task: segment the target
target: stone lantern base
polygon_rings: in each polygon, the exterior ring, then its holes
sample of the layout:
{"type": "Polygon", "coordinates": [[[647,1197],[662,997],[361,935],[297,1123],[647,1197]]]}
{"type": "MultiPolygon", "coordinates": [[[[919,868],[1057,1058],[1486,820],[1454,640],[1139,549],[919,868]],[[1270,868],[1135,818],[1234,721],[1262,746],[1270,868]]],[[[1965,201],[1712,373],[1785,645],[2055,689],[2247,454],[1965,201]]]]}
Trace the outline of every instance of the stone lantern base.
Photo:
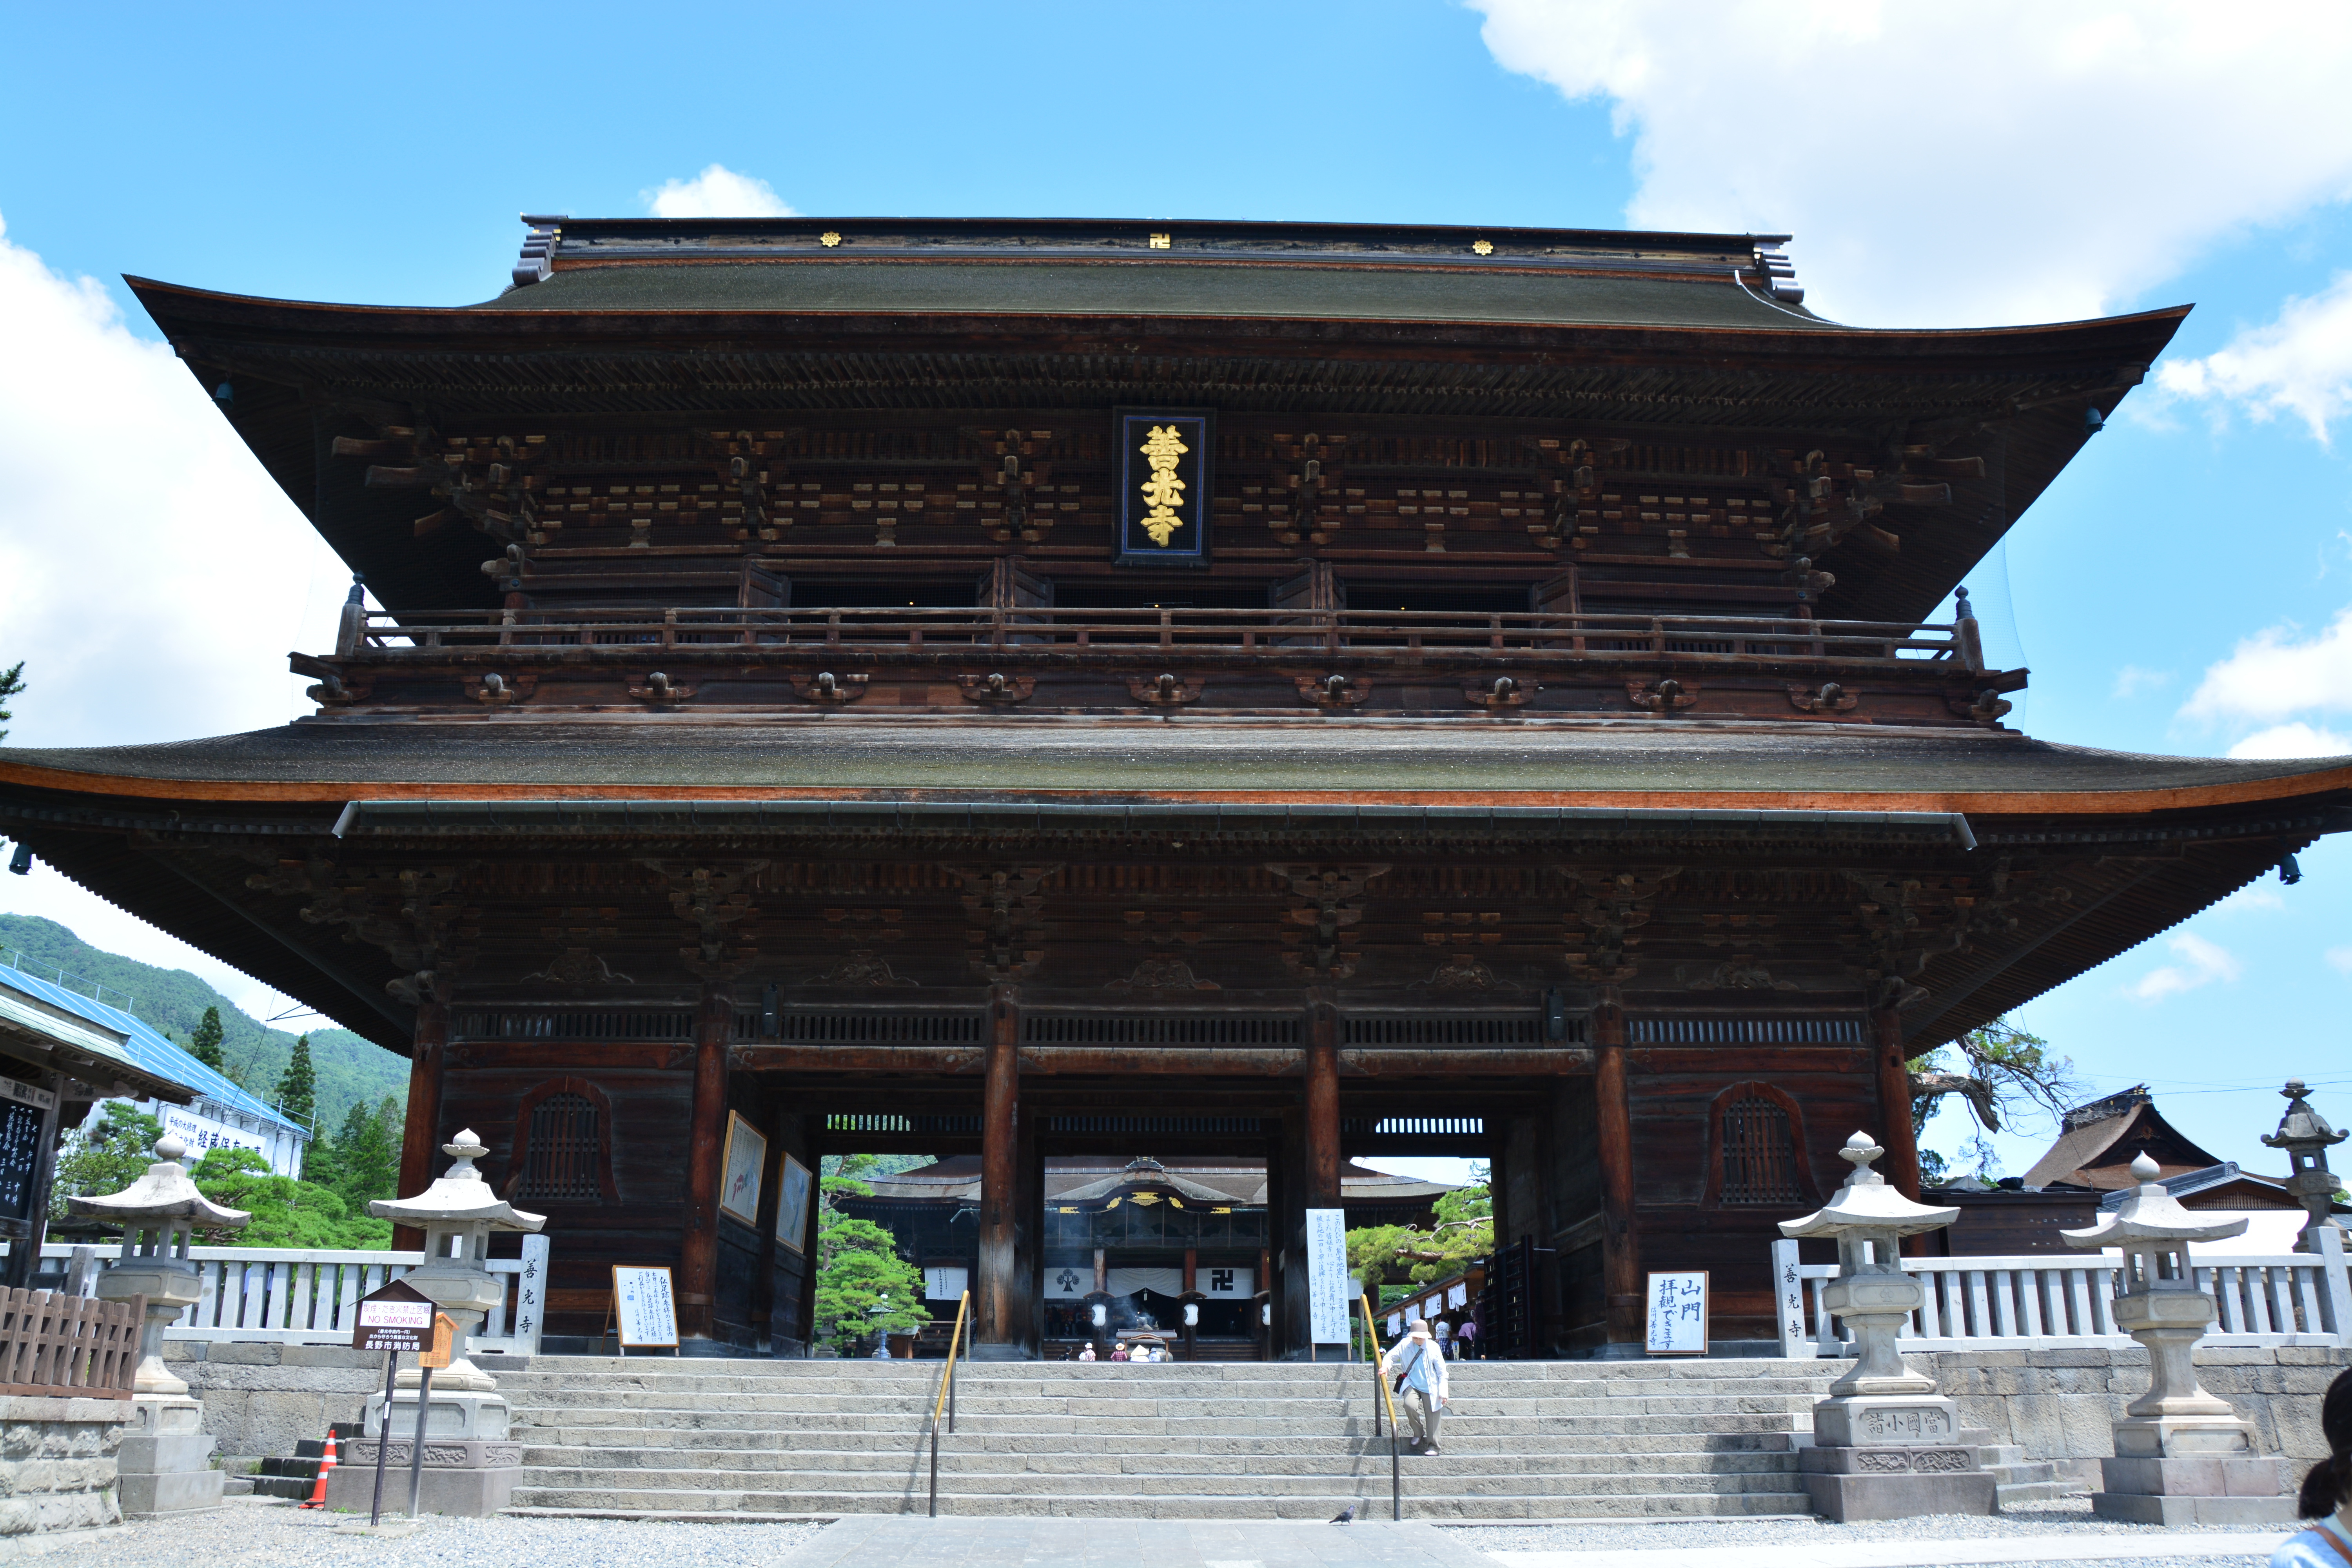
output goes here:
{"type": "Polygon", "coordinates": [[[1854,1395],[1824,1400],[1814,1407],[1815,1447],[1801,1451],[1801,1471],[1816,1512],[1841,1522],[1949,1514],[1990,1515],[1996,1511],[1996,1478],[1981,1468],[1974,1445],[1962,1442],[1954,1402],[1938,1396],[1912,1394],[1885,1396],[1854,1395]]]}
{"type": "Polygon", "coordinates": [[[2102,1460],[2103,1489],[2092,1498],[2094,1515],[2120,1521],[2164,1524],[2292,1525],[2296,1520],[2294,1480],[2287,1459],[2256,1456],[2250,1429],[2235,1417],[2199,1416],[2130,1417],[2114,1424],[2116,1457],[2102,1460]]]}
{"type": "MultiPolygon", "coordinates": [[[[471,1391],[444,1392],[436,1386],[428,1408],[418,1511],[458,1517],[488,1517],[508,1507],[520,1473],[521,1445],[510,1437],[509,1408],[502,1395],[471,1391]]],[[[383,1395],[379,1392],[369,1398],[362,1437],[353,1442],[330,1478],[327,1505],[331,1510],[366,1512],[373,1500],[378,1450],[384,1428],[383,1395]]],[[[416,1421],[417,1392],[397,1390],[392,1407],[383,1499],[385,1512],[405,1514],[416,1421]]]]}
{"type": "Polygon", "coordinates": [[[220,1507],[225,1476],[209,1465],[215,1439],[203,1431],[202,1404],[184,1394],[139,1394],[132,1401],[132,1417],[122,1437],[117,1463],[120,1504],[125,1517],[135,1520],[167,1518],[220,1507]]]}

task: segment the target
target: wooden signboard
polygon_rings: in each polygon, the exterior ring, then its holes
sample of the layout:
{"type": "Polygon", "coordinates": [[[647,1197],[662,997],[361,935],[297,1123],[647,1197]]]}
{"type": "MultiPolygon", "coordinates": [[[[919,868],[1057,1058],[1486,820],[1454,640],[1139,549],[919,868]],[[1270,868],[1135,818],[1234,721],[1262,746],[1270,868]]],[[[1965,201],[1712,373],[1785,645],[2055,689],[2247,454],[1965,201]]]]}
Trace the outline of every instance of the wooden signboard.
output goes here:
{"type": "Polygon", "coordinates": [[[454,1321],[446,1314],[435,1313],[430,1346],[418,1353],[419,1367],[444,1370],[451,1363],[456,1331],[454,1321]]]}
{"type": "Polygon", "coordinates": [[[1651,1273],[1647,1275],[1645,1352],[1652,1355],[1706,1355],[1707,1349],[1707,1310],[1708,1274],[1704,1271],[1651,1273]]]}
{"type": "Polygon", "coordinates": [[[630,1347],[677,1349],[678,1342],[671,1270],[667,1267],[614,1266],[614,1270],[613,1311],[619,1346],[624,1355],[630,1347]]]}
{"type": "Polygon", "coordinates": [[[357,1301],[352,1348],[364,1351],[422,1352],[431,1348],[436,1315],[433,1300],[400,1280],[394,1280],[357,1301]]]}

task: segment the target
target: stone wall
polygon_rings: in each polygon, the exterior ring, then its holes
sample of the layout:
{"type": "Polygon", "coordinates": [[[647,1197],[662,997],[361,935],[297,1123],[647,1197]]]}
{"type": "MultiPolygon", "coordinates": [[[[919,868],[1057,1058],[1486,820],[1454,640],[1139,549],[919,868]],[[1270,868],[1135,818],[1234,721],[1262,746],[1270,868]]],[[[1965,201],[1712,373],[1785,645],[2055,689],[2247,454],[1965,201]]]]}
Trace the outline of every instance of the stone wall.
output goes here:
{"type": "MultiPolygon", "coordinates": [[[[331,1422],[357,1423],[369,1394],[382,1392],[383,1355],[335,1346],[165,1340],[163,1355],[173,1373],[185,1381],[205,1407],[205,1430],[215,1437],[225,1468],[243,1469],[235,1460],[293,1455],[297,1442],[322,1438],[331,1422]]],[[[527,1368],[530,1359],[477,1352],[476,1362],[495,1377],[500,1370],[527,1368]]]]}
{"type": "Polygon", "coordinates": [[[131,1408],[129,1401],[98,1398],[0,1396],[0,1560],[33,1548],[32,1538],[64,1531],[101,1530],[121,1525],[117,1458],[131,1408]]]}
{"type": "MultiPolygon", "coordinates": [[[[2093,1460],[2112,1455],[2111,1424],[2124,1415],[2126,1404],[2148,1389],[2147,1353],[2135,1345],[2119,1348],[1912,1352],[1906,1359],[1937,1378],[1943,1393],[1956,1400],[1964,1426],[1990,1429],[1996,1442],[2019,1445],[2033,1459],[2093,1460]]],[[[2199,1375],[2206,1390],[2228,1401],[2253,1428],[2262,1450],[2294,1460],[2294,1476],[2329,1451],[2318,1426],[2322,1395],[2333,1379],[2352,1364],[2352,1347],[2227,1348],[2204,1345],[2195,1353],[2199,1375]]],[[[2096,1467],[2091,1466],[2086,1479],[2095,1482],[2096,1467]]]]}

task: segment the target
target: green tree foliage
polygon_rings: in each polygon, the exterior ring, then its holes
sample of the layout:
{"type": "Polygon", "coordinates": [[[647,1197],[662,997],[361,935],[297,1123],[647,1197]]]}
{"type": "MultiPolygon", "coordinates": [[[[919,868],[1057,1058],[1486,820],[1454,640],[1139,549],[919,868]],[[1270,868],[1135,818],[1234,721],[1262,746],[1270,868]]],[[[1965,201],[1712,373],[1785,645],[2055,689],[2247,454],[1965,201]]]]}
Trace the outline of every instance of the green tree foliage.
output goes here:
{"type": "Polygon", "coordinates": [[[68,1219],[66,1199],[71,1196],[107,1195],[120,1191],[140,1178],[153,1161],[152,1147],[163,1135],[162,1122],[155,1117],[139,1112],[124,1101],[106,1101],[102,1120],[93,1125],[68,1130],[61,1141],[50,1209],[52,1224],[68,1219]]]}
{"type": "MultiPolygon", "coordinates": [[[[2014,1026],[2003,1016],[1908,1061],[1915,1135],[1936,1113],[1946,1096],[1957,1095],[1968,1101],[1983,1131],[1995,1131],[2021,1114],[2046,1113],[2053,1121],[2085,1091],[2070,1058],[2055,1056],[2047,1041],[2014,1026]]],[[[1981,1159],[1991,1148],[1980,1136],[1971,1142],[1969,1156],[1981,1159]]]]}
{"type": "Polygon", "coordinates": [[[336,1193],[350,1214],[363,1215],[370,1201],[395,1197],[404,1113],[399,1102],[388,1096],[373,1108],[355,1102],[332,1137],[319,1140],[310,1146],[303,1173],[305,1180],[336,1193]]]}
{"type": "Polygon", "coordinates": [[[190,1035],[187,1050],[200,1062],[218,1072],[224,1067],[223,1046],[224,1031],[217,1006],[207,1006],[190,1035]]]}
{"type": "MultiPolygon", "coordinates": [[[[852,1175],[826,1174],[821,1179],[822,1203],[819,1215],[814,1335],[816,1342],[830,1345],[845,1355],[856,1354],[876,1331],[911,1331],[929,1321],[920,1270],[898,1254],[891,1233],[874,1222],[847,1215],[835,1205],[841,1196],[871,1196],[872,1187],[852,1175]]],[[[889,1157],[845,1156],[845,1163],[889,1157]]]]}
{"type": "Polygon", "coordinates": [[[312,1248],[383,1249],[392,1245],[391,1223],[352,1209],[337,1193],[311,1182],[273,1174],[265,1157],[251,1150],[215,1148],[190,1171],[198,1189],[218,1205],[250,1212],[253,1218],[236,1236],[237,1244],[246,1246],[312,1248]]]}
{"type": "Polygon", "coordinates": [[[309,1037],[305,1034],[298,1038],[289,1057],[287,1067],[277,1082],[276,1103],[288,1116],[307,1129],[313,1128],[316,1115],[316,1080],[309,1037]]]}
{"type": "MultiPolygon", "coordinates": [[[[34,916],[0,913],[0,947],[21,948],[31,957],[134,996],[138,1016],[193,1047],[208,1008],[221,1025],[222,1071],[251,1089],[266,1095],[286,1070],[298,1036],[265,1026],[194,974],[146,964],[91,947],[58,922],[34,916]]],[[[354,1101],[373,1106],[386,1093],[404,1100],[409,1068],[405,1058],[341,1028],[319,1028],[310,1034],[316,1081],[317,1111],[321,1126],[338,1126],[354,1101]]]]}
{"type": "Polygon", "coordinates": [[[1471,1264],[1491,1253],[1494,1247],[1493,1207],[1486,1167],[1474,1167],[1475,1183],[1440,1196],[1433,1206],[1433,1228],[1427,1230],[1410,1226],[1367,1226],[1347,1232],[1349,1267],[1379,1302],[1382,1286],[1401,1293],[1412,1286],[1433,1283],[1464,1271],[1471,1264]]]}
{"type": "MultiPolygon", "coordinates": [[[[24,664],[21,660],[5,671],[0,671],[0,704],[4,704],[26,689],[22,677],[24,664]]],[[[13,719],[14,714],[4,706],[0,706],[0,723],[13,719]]],[[[0,741],[5,741],[8,732],[5,729],[0,729],[0,741]]]]}

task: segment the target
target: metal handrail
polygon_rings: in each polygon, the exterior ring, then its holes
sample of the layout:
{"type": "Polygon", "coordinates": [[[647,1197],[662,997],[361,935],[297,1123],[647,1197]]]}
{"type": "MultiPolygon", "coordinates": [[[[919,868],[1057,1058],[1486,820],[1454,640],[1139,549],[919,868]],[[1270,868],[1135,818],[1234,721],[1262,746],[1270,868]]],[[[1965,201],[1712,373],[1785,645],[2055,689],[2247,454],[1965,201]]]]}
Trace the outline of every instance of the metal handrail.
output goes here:
{"type": "Polygon", "coordinates": [[[943,1411],[950,1432],[954,1430],[954,1384],[959,1349],[965,1346],[962,1339],[971,1297],[971,1291],[967,1289],[961,1297],[940,1390],[929,1426],[929,1516],[938,1517],[939,1452],[940,1425],[943,1411]]]}
{"type": "Polygon", "coordinates": [[[1389,1384],[1384,1373],[1376,1319],[1368,1294],[1358,1299],[1365,1322],[1370,1368],[1380,1398],[1375,1406],[1376,1437],[1379,1434],[1380,1410],[1385,1405],[1391,1454],[1392,1521],[1402,1521],[1400,1436],[1396,1411],[1389,1384]]]}

